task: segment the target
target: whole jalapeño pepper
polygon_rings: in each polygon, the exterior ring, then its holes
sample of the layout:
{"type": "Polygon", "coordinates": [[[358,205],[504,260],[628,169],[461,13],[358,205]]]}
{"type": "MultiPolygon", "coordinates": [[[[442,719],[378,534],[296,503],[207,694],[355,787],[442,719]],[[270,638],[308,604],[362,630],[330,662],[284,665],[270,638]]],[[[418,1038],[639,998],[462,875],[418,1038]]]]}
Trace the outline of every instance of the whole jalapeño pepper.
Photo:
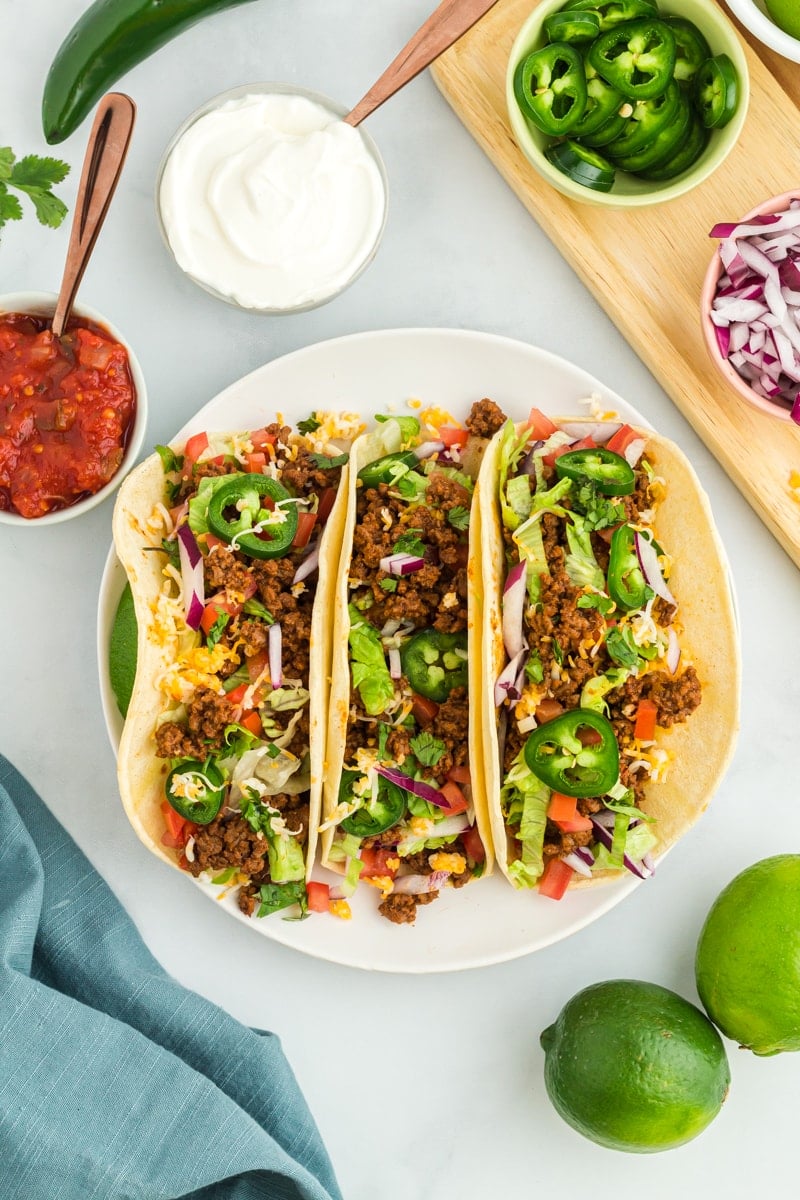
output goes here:
{"type": "Polygon", "coordinates": [[[553,720],[541,725],[528,737],[524,749],[524,758],[531,772],[551,789],[564,795],[582,798],[603,796],[615,785],[619,775],[619,750],[613,727],[605,717],[591,709],[578,708],[566,712],[553,720]]]}
{"type": "Polygon", "coordinates": [[[615,529],[611,537],[607,582],[609,594],[621,611],[632,611],[643,607],[647,599],[647,586],[635,547],[635,532],[630,525],[624,524],[615,529]]]}
{"type": "Polygon", "coordinates": [[[610,85],[632,100],[649,99],[661,95],[667,88],[672,78],[676,59],[676,43],[672,29],[661,20],[644,18],[615,26],[594,41],[587,52],[587,60],[610,85]]]}
{"type": "Polygon", "coordinates": [[[583,63],[580,53],[568,43],[551,43],[528,55],[518,66],[514,79],[514,92],[523,115],[545,134],[556,136],[570,132],[581,120],[587,103],[587,87],[583,63]]]}
{"type": "Polygon", "coordinates": [[[402,669],[412,690],[425,698],[441,703],[445,701],[454,688],[467,686],[467,633],[440,633],[434,630],[424,630],[414,635],[402,644],[400,651],[402,669]]]}
{"type": "Polygon", "coordinates": [[[279,557],[288,552],[296,535],[298,523],[297,505],[284,487],[270,476],[259,474],[236,474],[231,476],[213,492],[208,505],[208,524],[212,533],[254,558],[267,559],[279,557]],[[268,504],[261,504],[265,496],[268,504]]]}

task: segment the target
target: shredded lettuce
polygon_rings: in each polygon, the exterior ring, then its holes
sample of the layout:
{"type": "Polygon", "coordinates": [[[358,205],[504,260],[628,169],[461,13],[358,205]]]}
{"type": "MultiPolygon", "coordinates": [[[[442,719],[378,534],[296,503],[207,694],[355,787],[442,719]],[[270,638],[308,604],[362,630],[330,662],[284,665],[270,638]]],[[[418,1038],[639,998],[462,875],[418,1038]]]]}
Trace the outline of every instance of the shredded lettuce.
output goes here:
{"type": "MultiPolygon", "coordinates": [[[[415,440],[420,435],[420,423],[418,419],[410,416],[392,416],[384,414],[375,414],[375,420],[379,423],[387,425],[393,423],[399,427],[401,435],[401,441],[397,447],[399,450],[401,444],[409,443],[415,440]]],[[[394,451],[386,451],[390,453],[394,451]]]]}
{"type": "Polygon", "coordinates": [[[259,892],[260,906],[256,915],[261,918],[296,904],[300,904],[301,914],[299,920],[308,915],[307,894],[304,880],[283,884],[270,883],[262,885],[259,892]]]}
{"type": "Polygon", "coordinates": [[[352,685],[357,688],[366,712],[373,717],[384,712],[388,703],[394,698],[394,686],[384,654],[379,632],[362,617],[357,608],[351,604],[349,608],[350,627],[348,638],[350,652],[352,685]]]}
{"type": "Polygon", "coordinates": [[[579,707],[591,709],[605,715],[607,708],[604,698],[607,693],[621,686],[631,673],[628,668],[610,668],[605,674],[595,676],[587,680],[582,689],[579,707]]]}
{"type": "Polygon", "coordinates": [[[605,577],[598,564],[591,545],[591,530],[584,520],[575,514],[571,514],[571,519],[566,526],[566,536],[569,549],[565,559],[565,571],[575,587],[590,587],[600,592],[605,589],[605,577]]]}
{"type": "Polygon", "coordinates": [[[512,536],[519,549],[520,555],[528,560],[529,568],[527,574],[527,590],[529,602],[533,604],[538,601],[541,593],[541,576],[549,574],[549,568],[544,547],[541,518],[546,511],[561,516],[566,516],[568,511],[561,506],[558,502],[570,492],[572,482],[566,477],[548,491],[538,492],[533,496],[531,515],[524,523],[517,526],[512,536]]]}
{"type": "Polygon", "coordinates": [[[515,476],[508,480],[506,487],[506,496],[508,503],[520,520],[525,521],[530,516],[533,504],[530,486],[530,477],[524,474],[515,476]]]}
{"type": "Polygon", "coordinates": [[[209,532],[209,527],[207,521],[208,508],[211,498],[216,490],[237,476],[232,474],[211,477],[207,475],[201,479],[196,494],[189,502],[189,508],[187,521],[191,530],[196,536],[209,532]]]}
{"type": "MultiPolygon", "coordinates": [[[[593,869],[598,870],[604,869],[619,870],[623,865],[623,853],[627,855],[633,862],[639,863],[645,855],[654,848],[658,840],[656,835],[647,823],[643,823],[627,829],[621,849],[616,858],[616,851],[617,831],[615,822],[614,840],[611,851],[601,844],[595,848],[595,861],[593,869]]],[[[638,811],[637,816],[642,817],[642,813],[638,811]]]]}
{"type": "Polygon", "coordinates": [[[507,499],[507,484],[517,465],[530,437],[530,430],[526,428],[518,436],[513,421],[508,421],[503,429],[499,452],[499,470],[498,487],[503,525],[512,532],[520,525],[520,519],[507,499]]]}
{"type": "Polygon", "coordinates": [[[542,853],[548,804],[550,799],[550,789],[531,772],[524,759],[524,749],[514,759],[501,790],[501,804],[507,823],[513,828],[522,845],[521,856],[509,864],[509,874],[514,885],[518,888],[529,888],[535,886],[543,871],[544,866],[542,853]]]}

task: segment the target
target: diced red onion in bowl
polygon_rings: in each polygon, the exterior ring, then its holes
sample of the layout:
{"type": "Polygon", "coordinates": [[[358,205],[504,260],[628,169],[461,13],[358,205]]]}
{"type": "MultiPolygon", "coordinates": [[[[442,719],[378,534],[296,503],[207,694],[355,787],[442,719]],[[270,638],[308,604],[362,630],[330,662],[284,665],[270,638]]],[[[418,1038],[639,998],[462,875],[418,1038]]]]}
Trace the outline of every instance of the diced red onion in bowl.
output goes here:
{"type": "Polygon", "coordinates": [[[194,535],[188,524],[182,524],[177,531],[182,582],[184,606],[187,625],[194,630],[199,629],[205,605],[203,558],[194,535]]]}

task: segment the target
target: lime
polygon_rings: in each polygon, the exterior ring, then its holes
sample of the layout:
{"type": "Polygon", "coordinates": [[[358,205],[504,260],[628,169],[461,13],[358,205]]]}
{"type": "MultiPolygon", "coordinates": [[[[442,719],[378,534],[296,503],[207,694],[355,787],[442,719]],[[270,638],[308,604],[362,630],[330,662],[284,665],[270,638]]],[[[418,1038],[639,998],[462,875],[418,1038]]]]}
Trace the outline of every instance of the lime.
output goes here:
{"type": "Polygon", "coordinates": [[[800,39],[800,0],[765,0],[767,12],[774,23],[781,29],[792,37],[800,39]]]}
{"type": "Polygon", "coordinates": [[[109,644],[109,678],[121,715],[126,717],[134,684],[137,662],[137,625],[130,583],[126,585],[120,598],[113,622],[109,644]]]}
{"type": "Polygon", "coordinates": [[[709,1015],[725,1035],[761,1056],[800,1049],[800,854],[784,854],[758,861],[735,877],[715,900],[700,934],[695,963],[698,993],[709,1015]]]}
{"type": "Polygon", "coordinates": [[[643,1153],[675,1148],[697,1136],[717,1115],[729,1089],[730,1075],[724,1045],[714,1026],[698,1008],[665,987],[634,980],[613,980],[592,985],[572,997],[540,1039],[545,1052],[545,1084],[550,1099],[563,1119],[586,1138],[612,1149],[643,1153]]]}

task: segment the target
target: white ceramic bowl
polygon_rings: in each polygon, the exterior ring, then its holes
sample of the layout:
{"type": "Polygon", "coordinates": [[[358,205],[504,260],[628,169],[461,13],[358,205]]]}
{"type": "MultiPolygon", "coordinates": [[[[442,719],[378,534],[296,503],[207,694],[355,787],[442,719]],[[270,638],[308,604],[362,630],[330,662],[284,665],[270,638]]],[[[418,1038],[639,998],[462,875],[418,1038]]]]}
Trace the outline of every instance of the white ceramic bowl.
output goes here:
{"type": "MultiPolygon", "coordinates": [[[[34,518],[29,518],[0,509],[0,524],[29,528],[54,525],[82,515],[99,504],[114,492],[135,463],[143,443],[147,421],[147,396],[145,382],[141,367],[131,346],[118,329],[102,314],[83,303],[76,303],[73,309],[73,316],[84,319],[102,327],[126,349],[136,396],[134,418],[121,464],[113,478],[97,492],[65,508],[34,518]]],[[[22,313],[34,316],[53,316],[57,298],[54,293],[28,291],[0,295],[0,314],[22,313]]]]}
{"type": "Polygon", "coordinates": [[[763,0],[726,0],[728,7],[745,28],[764,44],[784,57],[795,62],[800,62],[800,41],[778,27],[768,14],[763,0]]]}
{"type": "Polygon", "coordinates": [[[304,98],[320,106],[340,119],[347,115],[349,109],[323,95],[296,85],[279,82],[258,82],[239,86],[217,95],[191,114],[176,131],[165,150],[157,174],[155,197],[158,225],[165,244],[177,266],[196,284],[215,297],[246,312],[269,316],[290,315],[318,308],[341,294],[357,280],[375,257],[382,239],[388,214],[388,181],[385,166],[374,141],[362,127],[358,129],[364,144],[380,176],[383,192],[383,209],[375,237],[369,250],[341,286],[301,303],[279,307],[256,307],[241,303],[233,296],[221,291],[184,268],[178,261],[170,241],[161,205],[162,182],[169,158],[177,143],[192,125],[227,102],[251,95],[286,95],[304,98]]]}

